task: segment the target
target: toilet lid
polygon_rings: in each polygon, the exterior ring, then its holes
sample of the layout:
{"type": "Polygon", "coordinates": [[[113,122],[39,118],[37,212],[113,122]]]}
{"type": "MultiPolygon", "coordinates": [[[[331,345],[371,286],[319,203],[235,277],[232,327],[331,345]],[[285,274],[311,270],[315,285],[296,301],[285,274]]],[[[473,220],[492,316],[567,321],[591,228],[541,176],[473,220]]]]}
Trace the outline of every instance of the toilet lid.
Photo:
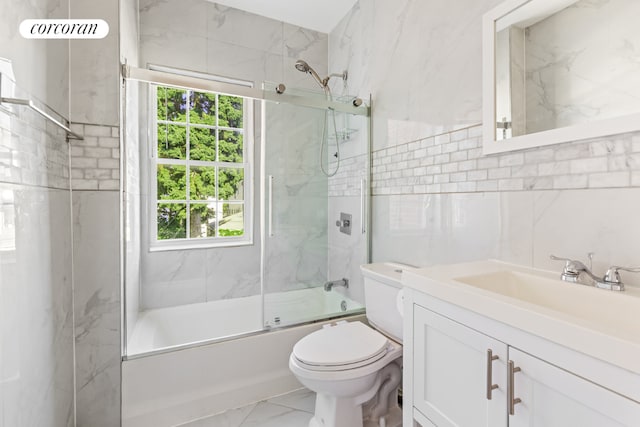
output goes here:
{"type": "Polygon", "coordinates": [[[334,326],[326,327],[310,334],[298,341],[292,351],[296,359],[307,365],[320,366],[335,366],[356,364],[386,353],[388,341],[386,337],[378,332],[358,321],[352,322],[343,322],[334,326]]]}

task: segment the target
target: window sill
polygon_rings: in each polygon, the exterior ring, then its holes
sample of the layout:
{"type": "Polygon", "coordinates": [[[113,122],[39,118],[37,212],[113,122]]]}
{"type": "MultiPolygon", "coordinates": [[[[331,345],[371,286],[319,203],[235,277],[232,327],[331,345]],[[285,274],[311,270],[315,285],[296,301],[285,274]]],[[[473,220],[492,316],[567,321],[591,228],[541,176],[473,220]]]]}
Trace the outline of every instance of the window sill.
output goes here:
{"type": "Polygon", "coordinates": [[[149,252],[179,251],[203,249],[222,248],[232,247],[251,246],[254,244],[252,239],[248,240],[236,240],[209,242],[188,243],[177,241],[171,241],[159,243],[151,243],[149,247],[149,252]]]}

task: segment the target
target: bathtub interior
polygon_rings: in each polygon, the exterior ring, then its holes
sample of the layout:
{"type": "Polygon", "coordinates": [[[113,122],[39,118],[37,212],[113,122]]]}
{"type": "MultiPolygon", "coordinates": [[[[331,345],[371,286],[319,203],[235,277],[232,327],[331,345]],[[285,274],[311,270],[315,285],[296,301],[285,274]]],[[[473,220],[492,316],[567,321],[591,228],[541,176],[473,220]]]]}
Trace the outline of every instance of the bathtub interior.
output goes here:
{"type": "Polygon", "coordinates": [[[278,293],[264,294],[264,304],[260,295],[148,310],[139,313],[133,331],[127,342],[127,356],[134,356],[227,340],[236,337],[277,328],[363,313],[364,306],[336,291],[325,292],[322,286],[278,293]]]}

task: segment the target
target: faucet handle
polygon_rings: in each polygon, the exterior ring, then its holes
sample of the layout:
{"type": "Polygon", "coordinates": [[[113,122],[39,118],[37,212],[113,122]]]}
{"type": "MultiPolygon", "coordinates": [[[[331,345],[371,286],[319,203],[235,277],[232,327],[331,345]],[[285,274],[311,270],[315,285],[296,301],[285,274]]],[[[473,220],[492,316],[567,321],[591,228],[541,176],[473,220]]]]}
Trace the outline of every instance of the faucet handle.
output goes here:
{"type": "Polygon", "coordinates": [[[581,264],[581,262],[567,258],[562,257],[558,257],[552,254],[551,253],[550,258],[550,259],[558,261],[565,261],[565,264],[563,274],[578,275],[578,270],[575,266],[581,264]]]}
{"type": "Polygon", "coordinates": [[[629,267],[611,266],[606,272],[604,276],[603,281],[606,283],[621,284],[621,279],[619,274],[619,270],[637,273],[640,272],[640,267],[629,267]]]}

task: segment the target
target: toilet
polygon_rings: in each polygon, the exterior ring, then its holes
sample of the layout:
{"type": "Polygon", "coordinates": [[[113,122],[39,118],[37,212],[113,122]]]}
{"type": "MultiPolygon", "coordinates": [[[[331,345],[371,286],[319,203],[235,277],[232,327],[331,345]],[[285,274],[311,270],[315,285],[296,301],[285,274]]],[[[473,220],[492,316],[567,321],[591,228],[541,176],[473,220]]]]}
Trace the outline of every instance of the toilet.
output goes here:
{"type": "Polygon", "coordinates": [[[397,402],[397,391],[401,381],[402,332],[403,328],[402,313],[401,271],[412,267],[394,263],[375,263],[360,266],[364,281],[366,315],[370,326],[358,321],[338,321],[304,337],[295,344],[289,359],[290,370],[304,386],[316,393],[316,406],[314,415],[308,427],[400,427],[402,423],[402,414],[397,402]]]}

